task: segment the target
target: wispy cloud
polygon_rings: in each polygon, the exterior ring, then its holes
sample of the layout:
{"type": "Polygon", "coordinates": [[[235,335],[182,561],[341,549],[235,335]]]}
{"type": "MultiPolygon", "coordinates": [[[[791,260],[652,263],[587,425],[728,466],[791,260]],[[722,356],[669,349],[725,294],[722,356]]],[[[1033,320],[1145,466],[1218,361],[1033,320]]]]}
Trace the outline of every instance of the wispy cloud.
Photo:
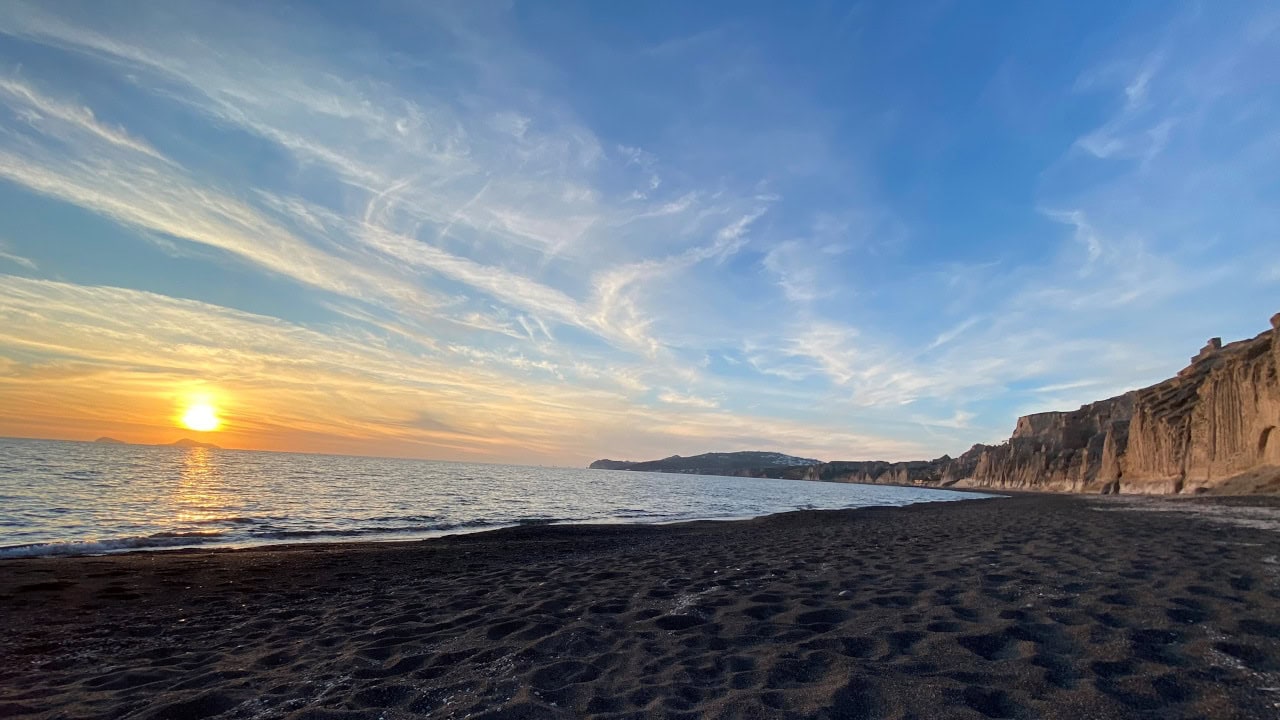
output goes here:
{"type": "Polygon", "coordinates": [[[977,325],[985,319],[980,316],[974,316],[966,319],[955,326],[937,335],[934,340],[930,343],[927,349],[932,350],[947,344],[957,339],[967,331],[977,325]]]}
{"type": "Polygon", "coordinates": [[[0,241],[0,261],[6,261],[20,266],[30,270],[34,271],[39,269],[36,263],[30,259],[7,251],[5,244],[0,241]]]}
{"type": "Polygon", "coordinates": [[[214,247],[284,276],[321,289],[360,299],[370,299],[387,293],[425,308],[437,304],[430,295],[391,275],[371,272],[365,267],[318,250],[276,221],[227,193],[196,180],[142,142],[95,122],[91,112],[51,112],[47,109],[70,107],[15,79],[0,79],[0,88],[8,89],[2,98],[15,113],[48,113],[0,152],[0,177],[38,192],[99,212],[117,221],[166,236],[214,247]]]}
{"type": "Polygon", "coordinates": [[[718,402],[712,399],[689,395],[671,391],[665,391],[659,394],[658,399],[662,402],[674,405],[682,405],[703,408],[715,408],[719,406],[718,402]]]}
{"type": "Polygon", "coordinates": [[[789,300],[800,303],[808,303],[829,295],[832,291],[832,287],[823,285],[821,275],[813,260],[809,248],[794,240],[789,240],[774,246],[766,254],[763,261],[764,268],[774,274],[777,283],[789,300]]]}
{"type": "MultiPolygon", "coordinates": [[[[561,123],[549,130],[532,117],[508,111],[482,112],[466,118],[445,104],[403,100],[372,80],[349,80],[316,66],[316,58],[280,58],[268,74],[228,37],[225,45],[189,48],[210,53],[206,59],[165,44],[166,32],[134,33],[134,44],[70,25],[31,7],[0,29],[109,60],[178,85],[178,98],[216,119],[261,136],[294,156],[303,167],[321,169],[366,199],[359,224],[339,210],[272,193],[259,194],[279,220],[208,186],[196,187],[194,179],[145,143],[94,121],[90,109],[72,110],[29,86],[10,81],[10,99],[32,113],[63,107],[55,116],[90,131],[91,139],[68,137],[65,128],[38,127],[44,145],[1,158],[3,176],[26,186],[165,235],[208,244],[325,290],[372,302],[410,303],[421,312],[438,311],[445,303],[397,270],[429,271],[533,316],[533,323],[567,323],[650,352],[662,343],[644,335],[645,319],[631,316],[615,328],[610,307],[588,307],[563,291],[479,258],[495,256],[493,242],[526,270],[546,263],[524,253],[582,252],[599,261],[598,249],[573,249],[596,226],[678,215],[692,208],[696,195],[688,192],[641,210],[601,205],[601,194],[583,183],[602,156],[599,142],[584,128],[561,123]],[[351,245],[332,243],[335,231],[388,264],[374,272],[351,245]],[[82,162],[59,162],[60,146],[76,142],[82,162]],[[442,246],[460,240],[474,257],[460,255],[442,246]],[[327,251],[307,235],[326,235],[327,251]]],[[[762,210],[757,207],[716,230],[706,250],[694,249],[682,255],[694,262],[731,255],[762,210]]],[[[654,172],[654,156],[628,147],[622,161],[654,172]]],[[[459,319],[473,327],[502,326],[470,308],[459,319]]],[[[731,202],[700,210],[711,216],[732,208],[731,202]]],[[[659,186],[652,174],[641,182],[651,192],[659,186]]],[[[687,263],[663,261],[662,265],[675,271],[687,263]]]]}
{"type": "MultiPolygon", "coordinates": [[[[208,383],[270,412],[255,417],[283,447],[289,426],[316,438],[358,438],[396,453],[546,459],[768,446],[819,457],[930,455],[990,438],[1024,408],[1079,401],[1162,377],[1205,337],[1253,327],[1273,298],[1277,95],[1265,70],[1279,63],[1273,10],[1253,6],[1193,23],[1177,8],[1167,26],[1126,27],[1114,46],[1089,38],[1096,57],[1076,68],[1003,46],[1001,115],[957,91],[923,101],[903,89],[936,81],[929,61],[869,79],[832,66],[793,68],[768,54],[795,39],[751,10],[696,34],[664,25],[648,48],[574,44],[573,60],[600,72],[573,75],[501,5],[376,5],[340,24],[314,6],[284,20],[255,7],[179,2],[116,13],[97,6],[12,2],[0,16],[0,201],[32,212],[0,220],[0,262],[37,279],[4,278],[0,292],[0,369],[4,404],[55,424],[39,400],[65,380],[68,408],[91,402],[92,386],[117,388],[108,404],[121,409],[129,392],[167,403],[165,388],[208,383]],[[392,18],[425,34],[412,48],[372,25],[392,18]],[[849,87],[853,105],[816,87],[849,87]],[[148,277],[155,267],[192,277],[148,277]],[[1018,88],[1023,66],[1038,82],[1018,88]]],[[[896,23],[859,13],[859,36],[923,37],[916,15],[896,23]]],[[[867,49],[817,32],[805,41],[832,42],[856,56],[867,49]]],[[[152,407],[127,411],[142,433],[152,407]]],[[[77,411],[87,426],[110,418],[77,411]]]]}
{"type": "Polygon", "coordinates": [[[471,348],[396,347],[385,337],[345,326],[310,328],[211,305],[118,288],[88,287],[0,275],[0,342],[33,358],[10,365],[0,383],[7,407],[21,407],[33,417],[64,414],[110,425],[121,423],[155,431],[157,413],[164,418],[192,392],[215,392],[227,411],[230,436],[237,445],[273,447],[294,430],[341,441],[364,440],[368,452],[433,453],[441,457],[570,458],[578,462],[591,456],[590,439],[603,435],[624,436],[639,423],[651,437],[653,450],[663,443],[686,450],[724,437],[725,431],[744,434],[797,449],[831,454],[844,441],[875,448],[882,440],[830,428],[829,440],[811,426],[742,414],[715,413],[715,401],[671,391],[661,393],[662,402],[683,407],[678,414],[637,406],[607,377],[576,377],[573,384],[562,383],[559,370],[539,361],[490,355],[462,365],[449,359],[454,352],[475,353],[471,348]],[[126,386],[144,400],[124,417],[95,416],[97,388],[126,386]],[[508,371],[513,367],[522,374],[517,387],[508,371]],[[429,425],[419,422],[425,412],[435,421],[429,425]]]}
{"type": "Polygon", "coordinates": [[[66,124],[112,145],[146,155],[157,160],[164,160],[156,150],[145,143],[131,136],[122,129],[106,125],[97,120],[90,108],[59,101],[40,94],[27,85],[14,78],[0,78],[0,94],[15,107],[15,115],[25,122],[35,125],[51,120],[66,124]]]}
{"type": "MultiPolygon", "coordinates": [[[[1173,106],[1151,102],[1152,87],[1165,63],[1164,51],[1156,50],[1140,60],[1130,76],[1123,80],[1120,90],[1124,99],[1121,109],[1103,125],[1082,136],[1076,141],[1076,145],[1098,159],[1125,158],[1140,158],[1145,162],[1151,161],[1164,149],[1178,121],[1173,106]]],[[[1076,86],[1096,89],[1109,86],[1100,80],[1098,72],[1091,72],[1091,79],[1078,81],[1076,86]]]]}

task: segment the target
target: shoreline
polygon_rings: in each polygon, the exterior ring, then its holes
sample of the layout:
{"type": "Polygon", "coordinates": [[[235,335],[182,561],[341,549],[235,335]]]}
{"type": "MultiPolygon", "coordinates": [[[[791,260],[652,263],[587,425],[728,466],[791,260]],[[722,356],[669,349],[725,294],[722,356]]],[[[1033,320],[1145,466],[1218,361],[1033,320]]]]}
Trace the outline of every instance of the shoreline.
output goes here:
{"type": "MultiPolygon", "coordinates": [[[[0,620],[13,631],[0,636],[0,715],[17,717],[266,718],[541,718],[956,717],[1264,717],[1274,712],[1280,664],[1280,533],[1184,512],[1148,512],[1096,496],[1020,495],[1000,498],[837,510],[803,510],[738,521],[527,526],[404,542],[305,543],[266,548],[176,550],[0,560],[0,620]]],[[[1197,498],[1205,506],[1280,517],[1280,498],[1197,498]]]]}
{"type": "MultiPolygon", "coordinates": [[[[540,519],[523,522],[398,533],[383,533],[381,539],[378,532],[360,533],[371,537],[348,540],[334,539],[342,536],[336,532],[315,540],[296,538],[225,543],[183,544],[183,537],[164,534],[141,537],[125,537],[78,541],[58,541],[0,546],[0,561],[46,558],[66,558],[99,557],[138,553],[197,552],[217,552],[283,548],[294,546],[343,546],[355,544],[376,544],[417,543],[456,536],[486,533],[525,527],[562,526],[584,527],[597,526],[666,526],[706,522],[740,522],[797,512],[840,512],[876,508],[909,507],[913,505],[976,501],[1001,498],[1000,493],[982,491],[951,491],[978,496],[948,501],[928,500],[900,505],[867,505],[849,508],[798,509],[750,515],[645,521],[633,518],[597,519],[581,521],[540,519]],[[93,552],[38,552],[50,546],[87,546],[137,541],[174,539],[172,544],[147,547],[124,547],[93,552]]],[[[907,488],[912,486],[893,486],[907,488]]]]}

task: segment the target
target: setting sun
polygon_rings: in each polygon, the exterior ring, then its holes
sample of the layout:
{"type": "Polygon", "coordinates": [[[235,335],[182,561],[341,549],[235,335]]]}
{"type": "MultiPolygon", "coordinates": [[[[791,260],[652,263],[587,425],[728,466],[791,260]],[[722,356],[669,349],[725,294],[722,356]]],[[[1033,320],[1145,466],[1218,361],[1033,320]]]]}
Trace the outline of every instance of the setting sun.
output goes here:
{"type": "Polygon", "coordinates": [[[208,432],[217,430],[221,423],[214,407],[206,403],[199,403],[189,407],[181,418],[182,424],[189,429],[201,432],[208,432]]]}

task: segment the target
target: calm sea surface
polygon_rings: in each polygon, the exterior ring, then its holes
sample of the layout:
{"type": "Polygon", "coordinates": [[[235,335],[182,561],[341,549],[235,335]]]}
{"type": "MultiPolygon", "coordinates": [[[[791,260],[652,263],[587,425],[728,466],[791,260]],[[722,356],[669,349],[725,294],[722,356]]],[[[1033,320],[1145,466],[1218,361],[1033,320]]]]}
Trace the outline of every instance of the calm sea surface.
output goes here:
{"type": "Polygon", "coordinates": [[[243,451],[105,445],[55,441],[0,439],[0,557],[98,553],[127,550],[204,546],[245,546],[287,542],[406,539],[532,523],[651,522],[750,517],[798,509],[830,509],[984,497],[977,494],[925,489],[757,479],[243,451]]]}

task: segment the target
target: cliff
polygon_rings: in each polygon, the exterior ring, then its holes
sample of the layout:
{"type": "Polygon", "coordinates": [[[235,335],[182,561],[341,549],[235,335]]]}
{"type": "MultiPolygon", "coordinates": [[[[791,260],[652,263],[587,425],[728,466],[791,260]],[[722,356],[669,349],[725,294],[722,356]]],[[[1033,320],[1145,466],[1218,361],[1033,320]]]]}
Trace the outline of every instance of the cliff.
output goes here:
{"type": "Polygon", "coordinates": [[[1076,411],[1040,413],[1019,418],[1009,441],[997,446],[977,445],[960,457],[902,463],[836,462],[810,468],[804,479],[1065,492],[1139,493],[1280,492],[1280,344],[1280,313],[1271,318],[1272,328],[1251,339],[1224,345],[1214,337],[1177,376],[1152,386],[1083,406],[1076,411]]]}
{"type": "Polygon", "coordinates": [[[593,462],[589,465],[589,469],[624,470],[631,468],[637,462],[631,461],[617,461],[609,459],[601,459],[593,462]]]}
{"type": "Polygon", "coordinates": [[[1216,337],[1175,378],[1139,391],[1126,443],[1120,446],[1118,481],[1123,492],[1159,493],[1200,492],[1225,486],[1239,491],[1280,490],[1280,401],[1280,313],[1271,318],[1272,329],[1254,338],[1223,346],[1216,337]]]}
{"type": "Polygon", "coordinates": [[[956,459],[945,455],[933,460],[897,462],[875,461],[833,461],[806,468],[797,478],[806,480],[882,484],[951,487],[963,482],[972,476],[981,455],[987,446],[976,445],[956,459]]]}
{"type": "MultiPolygon", "coordinates": [[[[763,469],[762,476],[824,481],[1067,492],[1135,493],[1280,492],[1280,326],[1280,313],[1271,318],[1272,328],[1253,338],[1224,345],[1213,337],[1177,376],[1152,386],[1082,406],[1074,411],[1040,413],[1019,418],[1009,440],[997,446],[976,445],[960,456],[909,462],[839,461],[763,469]]],[[[626,463],[625,469],[667,469],[678,457],[652,463],[626,463]]],[[[750,474],[750,468],[740,468],[736,474],[750,474]]],[[[697,469],[683,469],[678,472],[703,472],[697,469]]]]}

